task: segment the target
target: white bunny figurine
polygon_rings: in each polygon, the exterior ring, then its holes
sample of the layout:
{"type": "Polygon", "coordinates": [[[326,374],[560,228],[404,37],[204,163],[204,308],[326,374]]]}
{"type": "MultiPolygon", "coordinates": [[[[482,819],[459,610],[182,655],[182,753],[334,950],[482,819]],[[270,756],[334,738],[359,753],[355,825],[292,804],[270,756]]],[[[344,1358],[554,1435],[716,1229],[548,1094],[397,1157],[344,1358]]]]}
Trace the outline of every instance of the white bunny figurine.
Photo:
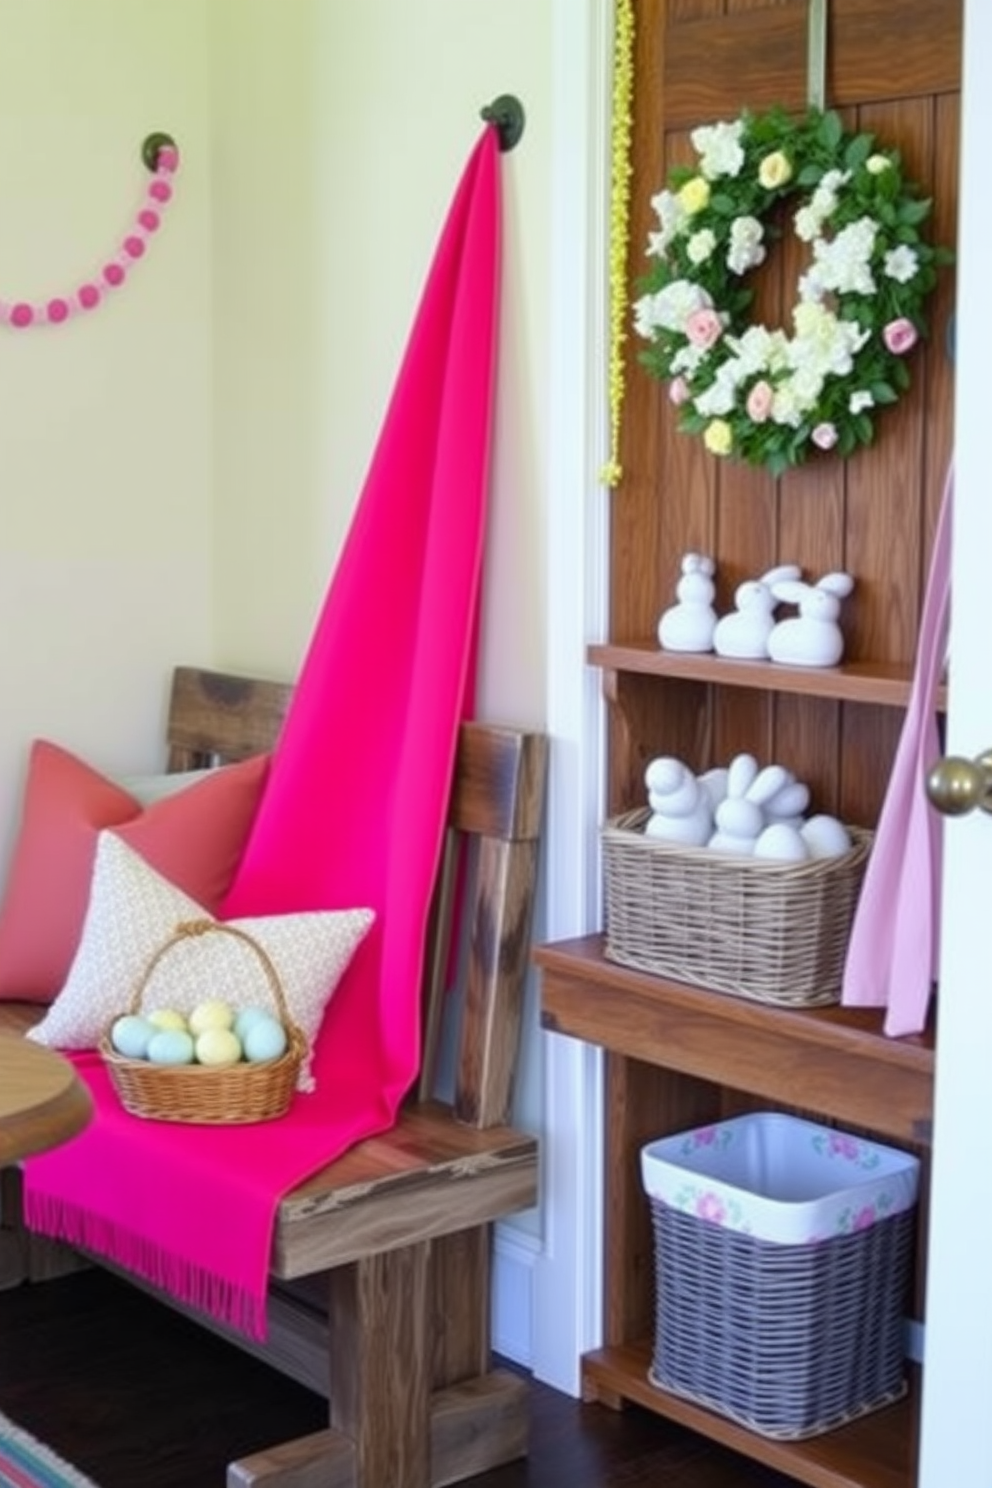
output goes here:
{"type": "Polygon", "coordinates": [[[844,638],[838,621],[841,600],[852,592],[855,580],[845,572],[833,572],[826,575],[812,585],[796,580],[781,580],[772,587],[776,599],[797,605],[800,611],[797,616],[777,621],[769,635],[768,650],[772,661],[801,666],[834,666],[841,660],[844,648],[844,638]]]}
{"type": "Polygon", "coordinates": [[[713,813],[727,794],[729,774],[727,767],[713,767],[697,777],[699,783],[707,793],[713,813]]]}
{"type": "Polygon", "coordinates": [[[765,825],[763,804],[786,784],[787,773],[781,765],[770,765],[761,770],[752,754],[740,753],[732,759],[728,768],[727,796],[717,807],[715,814],[715,830],[707,845],[714,851],[750,855],[765,825]]]}
{"type": "Polygon", "coordinates": [[[797,780],[792,771],[786,770],[787,778],[780,789],[765,802],[764,809],[766,824],[784,824],[797,828],[801,827],[804,815],[809,805],[811,795],[808,785],[797,780]]]}
{"type": "Polygon", "coordinates": [[[658,625],[658,639],[663,649],[684,652],[707,652],[712,650],[713,632],[718,620],[713,604],[715,593],[714,575],[715,565],[712,557],[694,552],[684,554],[681,563],[681,576],[676,587],[676,604],[663,612],[658,625]]]}
{"type": "Polygon", "coordinates": [[[645,826],[645,835],[690,846],[704,846],[712,833],[713,817],[708,795],[688,767],[681,761],[673,757],[662,756],[650,761],[644,776],[652,814],[645,826]]]}
{"type": "Polygon", "coordinates": [[[744,659],[762,659],[768,656],[768,640],[775,622],[774,611],[778,602],[773,589],[774,584],[787,580],[798,580],[801,576],[801,568],[795,564],[783,564],[772,568],[757,579],[746,580],[737,587],[734,597],[735,610],[719,619],[713,637],[713,648],[720,656],[744,659]]]}

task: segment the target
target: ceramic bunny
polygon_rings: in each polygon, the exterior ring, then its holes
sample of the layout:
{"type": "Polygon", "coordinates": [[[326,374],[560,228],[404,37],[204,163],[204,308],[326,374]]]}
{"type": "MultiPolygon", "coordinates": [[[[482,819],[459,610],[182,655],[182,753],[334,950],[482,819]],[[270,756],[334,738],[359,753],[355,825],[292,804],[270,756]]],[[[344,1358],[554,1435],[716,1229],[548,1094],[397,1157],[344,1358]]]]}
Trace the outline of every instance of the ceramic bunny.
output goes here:
{"type": "Polygon", "coordinates": [[[787,774],[783,766],[773,764],[761,769],[753,755],[743,753],[734,757],[728,767],[727,796],[717,807],[715,814],[715,830],[707,843],[711,849],[722,852],[751,855],[755,844],[765,825],[763,804],[786,784],[787,774]]]}
{"type": "Polygon", "coordinates": [[[717,807],[727,794],[729,774],[727,767],[714,767],[698,776],[698,782],[705,790],[709,798],[711,809],[715,812],[717,807]]]}
{"type": "Polygon", "coordinates": [[[712,833],[713,816],[708,795],[688,767],[681,761],[673,757],[662,756],[650,761],[644,776],[652,814],[645,826],[645,835],[691,846],[704,846],[712,833]]]}
{"type": "Polygon", "coordinates": [[[764,803],[764,813],[766,824],[782,823],[796,828],[800,827],[810,801],[810,791],[807,785],[797,780],[792,771],[786,770],[787,778],[780,789],[764,803]]]}
{"type": "Polygon", "coordinates": [[[774,609],[779,602],[772,587],[781,581],[801,579],[801,568],[795,564],[783,564],[772,568],[757,579],[746,580],[737,587],[734,597],[735,610],[721,618],[714,629],[713,648],[721,656],[745,659],[762,659],[768,656],[768,640],[775,622],[774,609]]]}
{"type": "Polygon", "coordinates": [[[677,603],[662,614],[658,626],[658,639],[663,649],[685,652],[707,652],[712,650],[713,634],[718,619],[713,604],[715,593],[714,574],[716,565],[711,557],[690,551],[684,555],[681,562],[681,576],[676,587],[677,603]]]}
{"type": "Polygon", "coordinates": [[[832,666],[837,664],[843,655],[844,639],[838,620],[841,600],[852,592],[855,580],[845,572],[831,572],[812,585],[796,580],[782,580],[772,586],[776,599],[797,605],[799,612],[797,616],[777,621],[770,634],[768,644],[769,655],[773,661],[801,666],[832,666]]]}

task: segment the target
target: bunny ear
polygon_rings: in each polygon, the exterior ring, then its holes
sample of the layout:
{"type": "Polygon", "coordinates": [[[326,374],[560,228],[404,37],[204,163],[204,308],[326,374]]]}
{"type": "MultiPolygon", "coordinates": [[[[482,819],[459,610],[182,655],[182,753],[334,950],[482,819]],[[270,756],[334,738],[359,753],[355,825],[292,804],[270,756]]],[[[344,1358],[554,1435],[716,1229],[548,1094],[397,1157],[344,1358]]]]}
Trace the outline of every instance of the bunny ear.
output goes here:
{"type": "Polygon", "coordinates": [[[833,572],[822,577],[817,583],[815,587],[841,598],[849,596],[854,587],[854,578],[845,572],[833,572]]]}
{"type": "Polygon", "coordinates": [[[789,772],[781,765],[774,764],[764,767],[758,774],[746,792],[747,799],[759,805],[763,805],[773,796],[789,783],[790,777],[789,772]]]}
{"type": "Polygon", "coordinates": [[[778,565],[766,571],[761,577],[762,583],[772,586],[782,581],[800,579],[802,571],[799,565],[792,563],[778,565]]]}
{"type": "Polygon", "coordinates": [[[730,797],[740,797],[744,795],[757,776],[759,768],[758,763],[753,755],[746,753],[740,753],[733,758],[728,766],[727,793],[730,797]]]}
{"type": "Polygon", "coordinates": [[[798,580],[782,580],[772,585],[772,591],[776,599],[795,604],[799,604],[811,591],[810,585],[798,580]]]}

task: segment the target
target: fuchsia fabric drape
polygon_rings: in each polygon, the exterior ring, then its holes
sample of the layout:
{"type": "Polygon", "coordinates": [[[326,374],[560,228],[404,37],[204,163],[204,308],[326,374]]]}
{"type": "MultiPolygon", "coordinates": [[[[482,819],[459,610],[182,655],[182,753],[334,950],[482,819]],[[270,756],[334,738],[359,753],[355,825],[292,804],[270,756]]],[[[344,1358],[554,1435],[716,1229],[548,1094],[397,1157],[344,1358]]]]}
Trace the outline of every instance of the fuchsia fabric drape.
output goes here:
{"type": "Polygon", "coordinates": [[[918,1033],[925,1028],[930,999],[938,968],[939,938],[939,902],[942,860],[942,818],[930,804],[925,793],[925,774],[941,753],[936,710],[936,691],[946,659],[950,616],[950,568],[953,467],[946,478],[923,607],[911,693],[852,928],[845,965],[842,998],[844,1005],[886,1007],[884,1031],[889,1037],[918,1033]]]}
{"type": "Polygon", "coordinates": [[[472,712],[499,314],[500,242],[499,140],[490,124],[472,151],[452,201],[359,503],[305,659],[248,845],[221,917],[353,906],[374,907],[378,919],[331,1003],[315,1051],[316,1093],[298,1097],[284,1119],[242,1128],[194,1127],[142,1121],[122,1113],[96,1054],[77,1057],[97,1101],[97,1120],[73,1143],[26,1164],[26,1216],[30,1226],[101,1253],[254,1336],[265,1336],[264,1300],[273,1220],[279,1196],[362,1137],[390,1126],[419,1065],[421,969],[432,884],[439,859],[459,722],[472,712]]]}

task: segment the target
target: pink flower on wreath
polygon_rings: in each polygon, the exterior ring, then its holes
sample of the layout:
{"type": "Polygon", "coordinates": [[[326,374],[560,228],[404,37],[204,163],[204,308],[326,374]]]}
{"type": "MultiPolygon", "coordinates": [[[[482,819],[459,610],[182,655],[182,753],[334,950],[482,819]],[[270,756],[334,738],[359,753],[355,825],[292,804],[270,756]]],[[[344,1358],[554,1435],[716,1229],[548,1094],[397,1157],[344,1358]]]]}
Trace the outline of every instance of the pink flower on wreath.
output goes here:
{"type": "Polygon", "coordinates": [[[746,403],[746,410],[749,417],[754,423],[764,423],[770,415],[774,396],[772,387],[767,381],[761,380],[752,387],[748,395],[746,403]]]}
{"type": "Polygon", "coordinates": [[[699,1218],[720,1224],[725,1220],[726,1210],[717,1193],[709,1192],[699,1196],[696,1202],[696,1213],[699,1218]]]}
{"type": "Polygon", "coordinates": [[[710,308],[701,308],[691,312],[687,317],[685,323],[685,333],[690,343],[701,350],[707,351],[719,340],[723,332],[723,323],[718,312],[710,308]]]}
{"type": "Polygon", "coordinates": [[[810,436],[813,443],[821,450],[828,451],[836,445],[839,437],[836,427],[832,422],[824,421],[815,426],[810,436]]]}
{"type": "Polygon", "coordinates": [[[687,402],[691,396],[689,386],[684,377],[678,375],[670,384],[668,394],[671,403],[676,406],[680,406],[687,402]]]}
{"type": "Polygon", "coordinates": [[[884,344],[889,352],[895,355],[904,355],[915,345],[918,339],[918,332],[914,324],[907,317],[899,317],[886,324],[882,332],[884,344]]]}

